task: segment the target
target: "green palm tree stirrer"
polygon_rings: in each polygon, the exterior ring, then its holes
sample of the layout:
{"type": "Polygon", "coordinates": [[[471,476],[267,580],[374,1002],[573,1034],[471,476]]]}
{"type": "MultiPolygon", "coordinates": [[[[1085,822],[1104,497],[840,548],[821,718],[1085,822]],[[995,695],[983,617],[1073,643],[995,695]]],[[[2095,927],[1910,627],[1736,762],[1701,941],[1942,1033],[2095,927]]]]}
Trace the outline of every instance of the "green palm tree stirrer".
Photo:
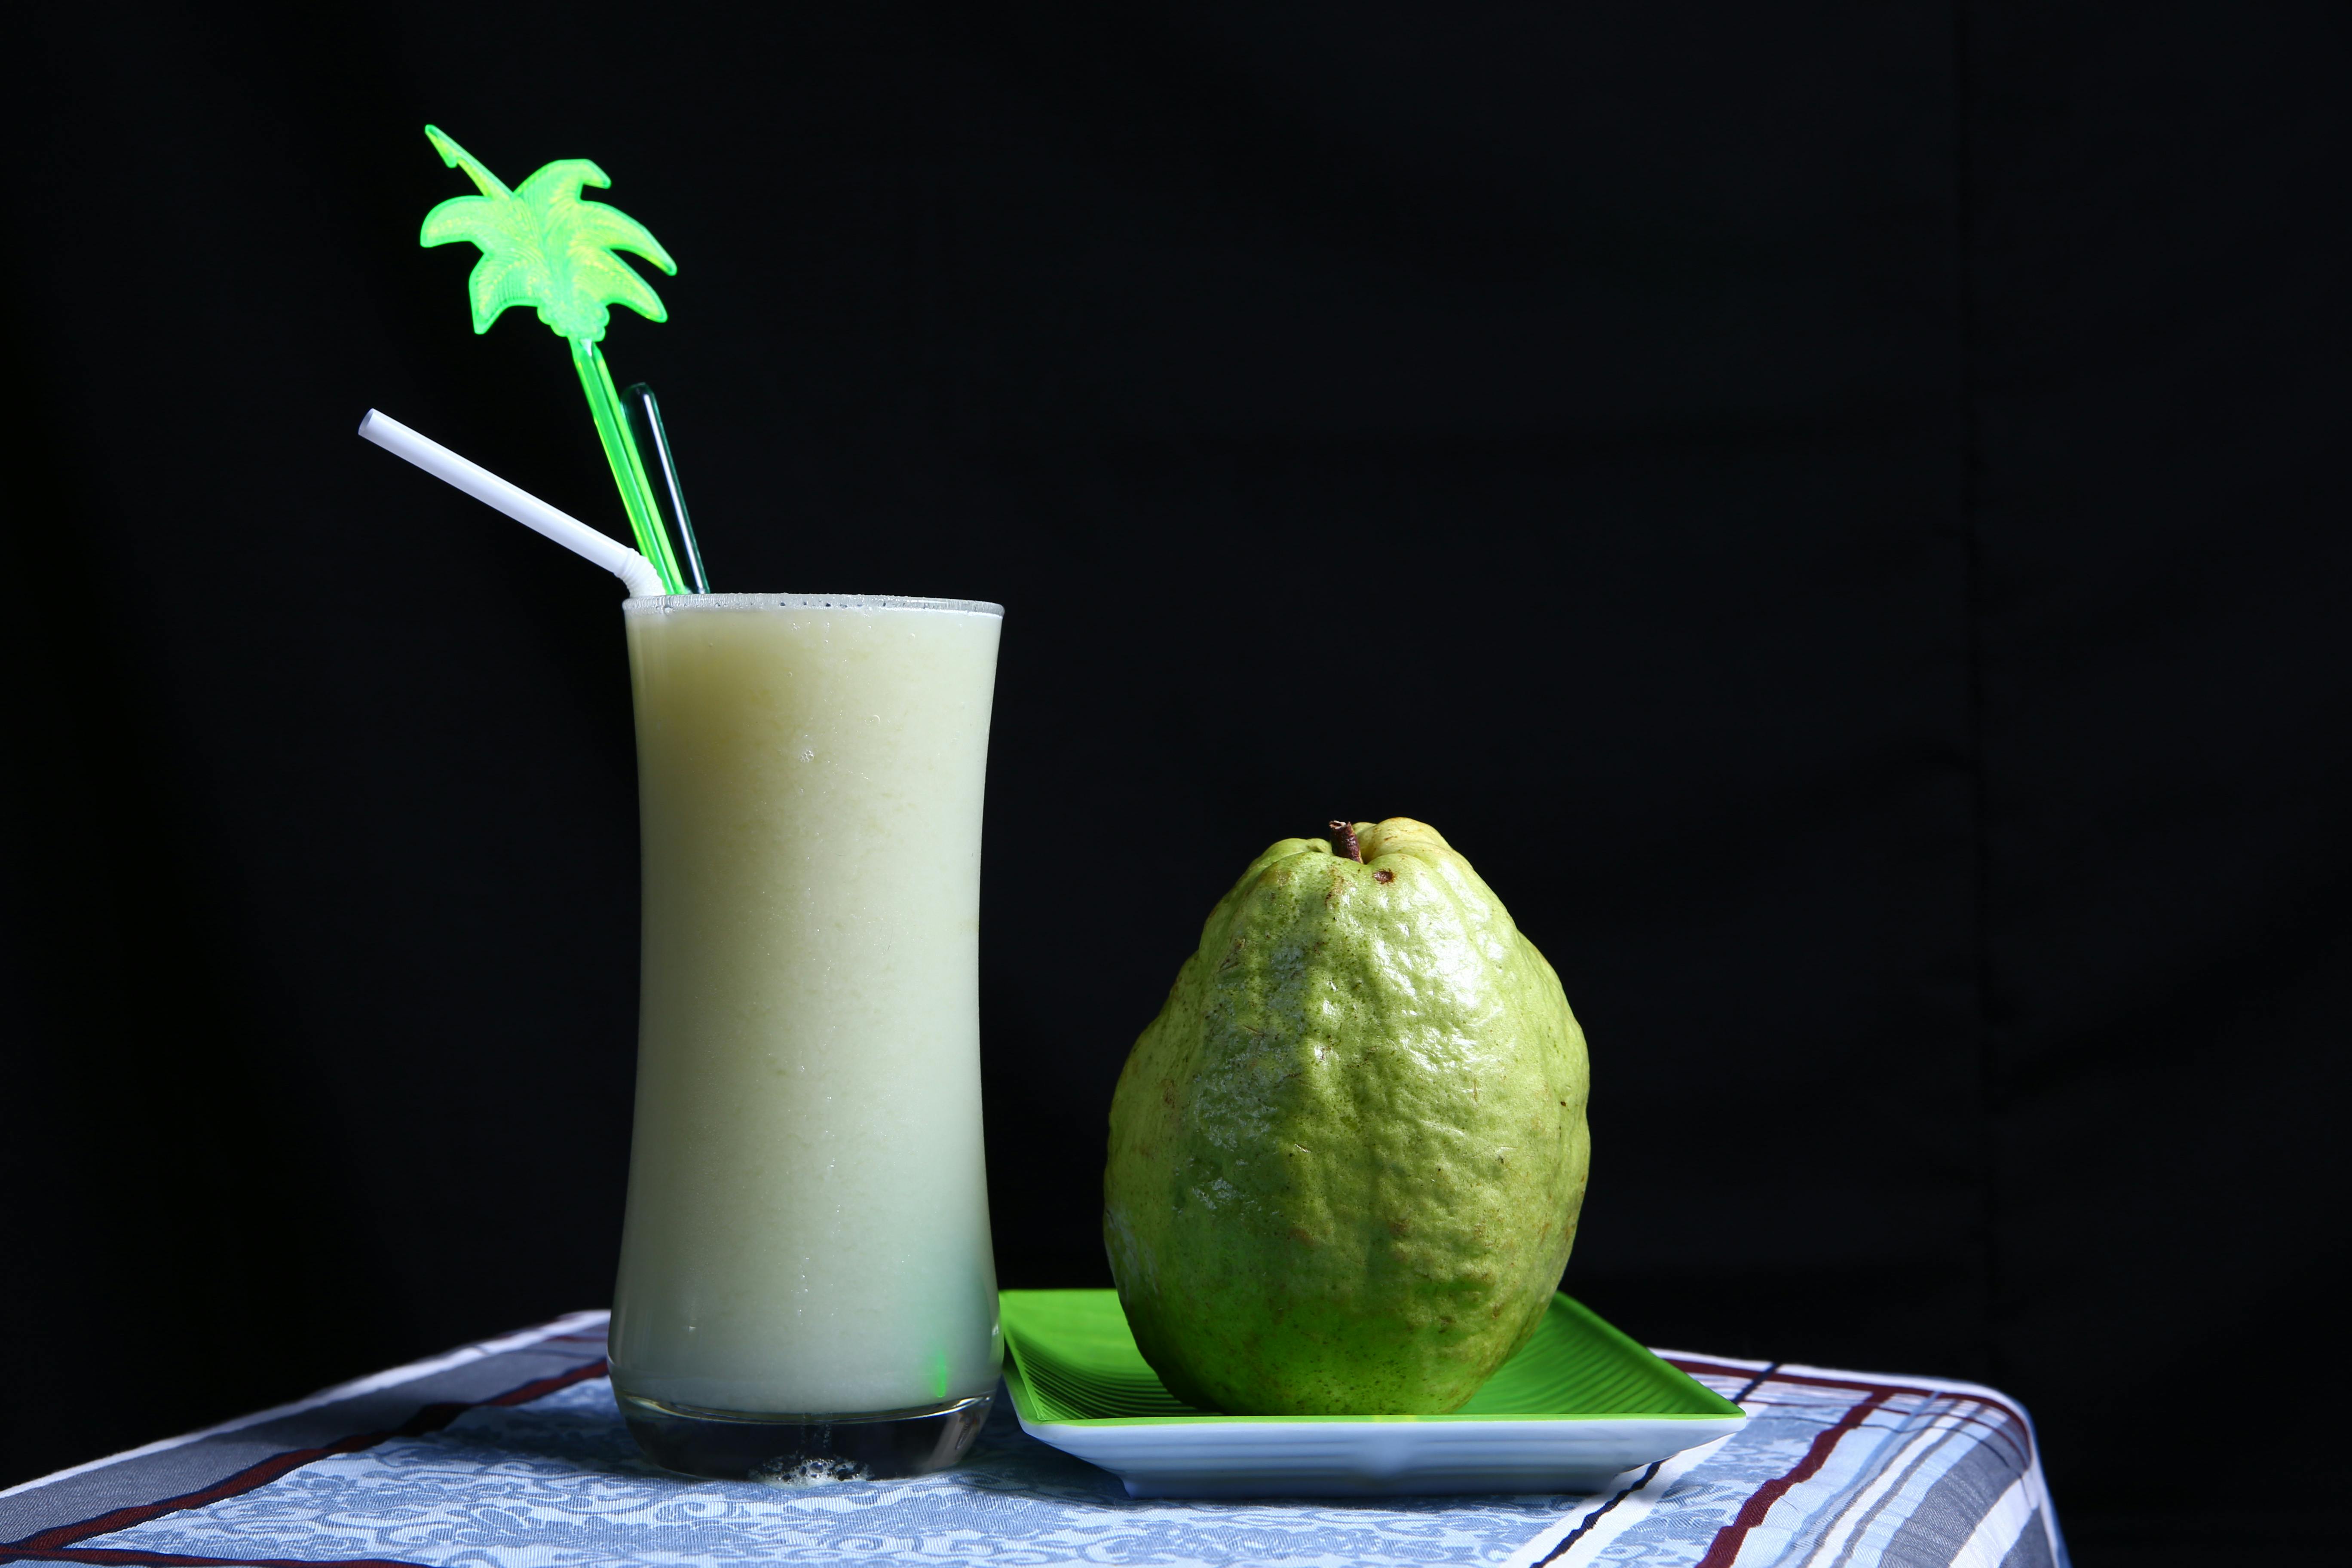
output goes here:
{"type": "Polygon", "coordinates": [[[567,342],[640,552],[653,564],[668,595],[687,592],[642,456],[630,432],[623,402],[598,346],[609,321],[609,305],[624,304],[654,322],[667,315],[654,289],[614,251],[630,251],[674,276],[677,264],[644,226],[609,205],[582,198],[582,186],[609,187],[610,181],[593,162],[573,159],[548,163],[512,191],[450,138],[428,124],[425,133],[448,166],[463,168],[482,194],[442,201],[424,219],[420,238],[425,247],[463,240],[481,247],[468,283],[474,331],[483,333],[509,306],[531,305],[541,321],[567,342]]]}

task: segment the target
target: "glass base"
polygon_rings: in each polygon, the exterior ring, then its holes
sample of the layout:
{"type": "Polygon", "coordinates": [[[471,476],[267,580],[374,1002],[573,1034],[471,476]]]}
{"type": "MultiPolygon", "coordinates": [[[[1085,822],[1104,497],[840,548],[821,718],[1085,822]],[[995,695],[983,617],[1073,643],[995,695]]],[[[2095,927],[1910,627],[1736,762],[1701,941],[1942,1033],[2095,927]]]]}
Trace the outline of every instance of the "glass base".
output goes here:
{"type": "Polygon", "coordinates": [[[962,1458],[990,1414],[992,1393],[930,1406],[875,1413],[766,1415],[704,1409],[655,1401],[615,1390],[628,1430],[648,1458],[664,1468],[705,1478],[793,1484],[918,1476],[944,1468],[962,1458]]]}

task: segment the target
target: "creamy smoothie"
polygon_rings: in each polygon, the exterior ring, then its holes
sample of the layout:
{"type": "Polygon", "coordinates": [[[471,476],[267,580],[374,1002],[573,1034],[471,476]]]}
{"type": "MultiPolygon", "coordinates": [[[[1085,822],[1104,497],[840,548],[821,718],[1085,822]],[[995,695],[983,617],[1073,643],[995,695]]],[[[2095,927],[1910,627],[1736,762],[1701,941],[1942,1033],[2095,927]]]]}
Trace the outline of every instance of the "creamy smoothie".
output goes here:
{"type": "Polygon", "coordinates": [[[625,607],[635,697],[644,858],[641,1034],[629,1190],[612,1334],[613,1382],[623,1394],[698,1412],[850,1415],[929,1408],[992,1391],[1000,1355],[983,1168],[977,1032],[977,931],[983,773],[1002,610],[972,602],[855,596],[727,595],[630,599],[625,607]]]}

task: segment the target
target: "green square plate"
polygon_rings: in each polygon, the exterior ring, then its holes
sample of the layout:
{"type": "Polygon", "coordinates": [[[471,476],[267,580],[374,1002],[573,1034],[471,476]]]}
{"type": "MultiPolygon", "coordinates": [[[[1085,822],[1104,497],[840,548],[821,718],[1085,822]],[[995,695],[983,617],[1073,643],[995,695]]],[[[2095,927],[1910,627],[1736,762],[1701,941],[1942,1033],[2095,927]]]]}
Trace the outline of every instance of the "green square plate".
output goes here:
{"type": "Polygon", "coordinates": [[[1535,1337],[1457,1412],[1440,1415],[1277,1417],[1222,1415],[1185,1405],[1168,1392],[1137,1349],[1114,1290],[1003,1290],[1002,1322],[1010,1355],[1003,1373],[1019,1420],[1031,1436],[1118,1474],[1136,1497],[1327,1496],[1595,1491],[1619,1474],[1735,1432],[1745,1418],[1738,1407],[1664,1363],[1566,1295],[1556,1295],[1535,1337]]]}

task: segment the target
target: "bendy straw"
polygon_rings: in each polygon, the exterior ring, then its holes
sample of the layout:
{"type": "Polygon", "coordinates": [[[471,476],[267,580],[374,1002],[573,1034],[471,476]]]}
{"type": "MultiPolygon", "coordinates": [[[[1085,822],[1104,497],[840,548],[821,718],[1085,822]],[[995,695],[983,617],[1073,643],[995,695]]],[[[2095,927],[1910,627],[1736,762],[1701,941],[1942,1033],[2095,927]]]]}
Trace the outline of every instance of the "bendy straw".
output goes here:
{"type": "Polygon", "coordinates": [[[448,136],[428,124],[425,133],[448,166],[462,168],[481,194],[447,199],[427,213],[419,234],[423,247],[469,241],[482,251],[467,282],[474,331],[480,334],[509,306],[531,305],[543,323],[566,341],[639,550],[658,573],[666,592],[686,592],[642,457],[629,433],[619,394],[599,348],[614,304],[623,304],[656,323],[667,319],[666,310],[651,287],[614,252],[626,250],[674,275],[677,263],[644,226],[614,207],[581,197],[583,186],[606,187],[611,182],[593,161],[572,159],[550,163],[511,190],[448,136]]]}
{"type": "Polygon", "coordinates": [[[653,389],[643,382],[628,387],[624,395],[633,437],[641,455],[649,455],[661,474],[669,511],[696,594],[709,594],[711,590],[683,497],[682,487],[653,389]]]}
{"type": "Polygon", "coordinates": [[[662,595],[667,590],[658,574],[642,554],[562,511],[380,412],[370,409],[359,426],[357,434],[621,577],[634,597],[662,595]]]}

